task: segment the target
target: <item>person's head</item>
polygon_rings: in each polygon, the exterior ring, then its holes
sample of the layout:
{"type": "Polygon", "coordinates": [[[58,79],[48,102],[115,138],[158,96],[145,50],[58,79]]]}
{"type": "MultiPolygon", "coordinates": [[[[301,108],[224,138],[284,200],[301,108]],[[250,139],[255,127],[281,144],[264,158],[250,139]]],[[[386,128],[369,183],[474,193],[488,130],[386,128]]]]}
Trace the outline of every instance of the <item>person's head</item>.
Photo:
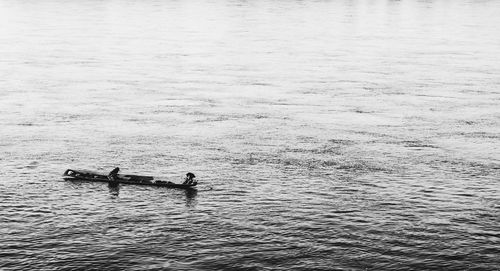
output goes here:
{"type": "Polygon", "coordinates": [[[193,173],[189,172],[186,174],[186,179],[187,179],[191,180],[195,178],[195,175],[193,173]]]}

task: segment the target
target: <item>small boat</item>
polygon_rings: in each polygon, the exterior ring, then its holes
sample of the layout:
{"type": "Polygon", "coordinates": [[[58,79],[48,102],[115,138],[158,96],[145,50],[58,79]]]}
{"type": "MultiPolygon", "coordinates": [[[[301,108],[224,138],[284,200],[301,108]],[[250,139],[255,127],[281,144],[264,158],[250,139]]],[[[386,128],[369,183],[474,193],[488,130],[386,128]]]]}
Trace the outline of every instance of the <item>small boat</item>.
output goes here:
{"type": "Polygon", "coordinates": [[[189,184],[181,184],[175,183],[168,181],[154,180],[154,177],[150,176],[133,175],[123,174],[116,174],[117,178],[113,181],[109,180],[108,175],[102,173],[86,170],[79,170],[67,169],[63,174],[63,179],[68,180],[75,180],[96,182],[119,183],[125,184],[144,185],[153,186],[174,188],[187,189],[193,189],[197,184],[196,182],[189,184]]]}

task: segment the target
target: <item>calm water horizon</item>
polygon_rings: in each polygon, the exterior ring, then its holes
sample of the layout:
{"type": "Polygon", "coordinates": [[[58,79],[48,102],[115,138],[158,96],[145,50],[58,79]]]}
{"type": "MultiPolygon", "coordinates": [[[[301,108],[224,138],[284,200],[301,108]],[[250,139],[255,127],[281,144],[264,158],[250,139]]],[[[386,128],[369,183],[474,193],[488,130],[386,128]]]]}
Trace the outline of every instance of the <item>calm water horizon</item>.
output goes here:
{"type": "Polygon", "coordinates": [[[498,270],[500,263],[500,28],[500,2],[463,0],[395,1],[269,1],[205,0],[183,1],[138,0],[66,1],[0,0],[0,224],[0,270],[498,270]],[[187,171],[194,172],[200,181],[197,191],[123,185],[112,189],[105,184],[63,181],[61,174],[68,168],[109,171],[118,165],[124,173],[143,174],[178,182],[187,171]]]}

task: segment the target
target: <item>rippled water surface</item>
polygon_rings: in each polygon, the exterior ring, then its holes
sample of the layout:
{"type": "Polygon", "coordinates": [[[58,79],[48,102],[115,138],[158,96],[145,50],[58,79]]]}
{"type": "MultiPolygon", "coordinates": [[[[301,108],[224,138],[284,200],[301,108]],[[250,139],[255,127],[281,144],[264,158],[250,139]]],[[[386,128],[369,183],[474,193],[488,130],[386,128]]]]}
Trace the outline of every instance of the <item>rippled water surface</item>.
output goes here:
{"type": "Polygon", "coordinates": [[[0,0],[0,270],[235,270],[498,270],[500,261],[500,1],[393,1],[264,1],[196,0],[192,1],[128,0],[92,0],[70,1],[0,0]],[[201,180],[197,191],[123,185],[116,189],[100,183],[68,182],[60,178],[66,168],[84,168],[106,172],[119,165],[123,172],[153,175],[165,180],[178,181],[189,170],[201,180]]]}

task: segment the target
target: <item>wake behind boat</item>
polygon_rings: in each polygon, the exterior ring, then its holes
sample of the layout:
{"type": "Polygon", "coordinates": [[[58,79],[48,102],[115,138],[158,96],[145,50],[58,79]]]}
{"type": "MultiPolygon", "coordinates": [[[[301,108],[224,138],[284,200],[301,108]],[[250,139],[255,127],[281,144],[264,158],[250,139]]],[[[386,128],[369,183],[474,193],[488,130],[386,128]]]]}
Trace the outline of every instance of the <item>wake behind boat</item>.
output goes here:
{"type": "Polygon", "coordinates": [[[67,169],[63,174],[63,179],[68,180],[76,180],[96,182],[117,183],[140,185],[144,185],[164,187],[187,189],[193,189],[197,184],[197,182],[193,180],[194,174],[188,172],[186,181],[182,184],[175,183],[168,181],[155,180],[153,176],[130,175],[126,174],[114,174],[110,179],[110,174],[105,174],[93,171],[85,170],[79,170],[67,169]],[[189,180],[188,178],[192,176],[189,180]]]}

